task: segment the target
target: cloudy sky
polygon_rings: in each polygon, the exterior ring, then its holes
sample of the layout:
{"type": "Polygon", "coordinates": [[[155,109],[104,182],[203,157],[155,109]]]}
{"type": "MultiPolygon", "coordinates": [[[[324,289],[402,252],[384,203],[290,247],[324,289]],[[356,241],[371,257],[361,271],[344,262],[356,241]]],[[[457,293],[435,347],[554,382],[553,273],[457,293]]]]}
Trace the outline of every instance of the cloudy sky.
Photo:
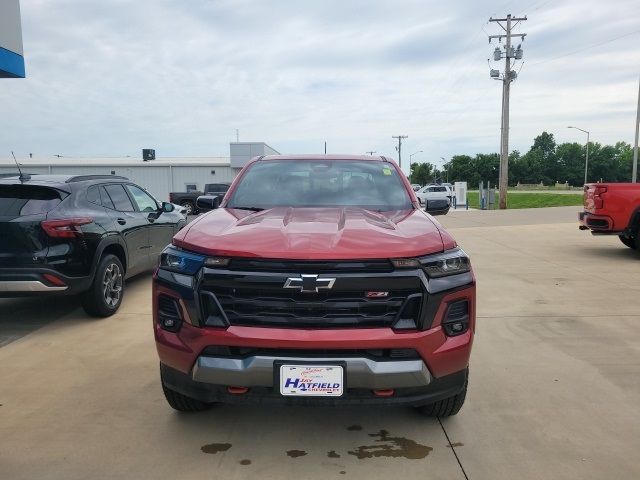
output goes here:
{"type": "Polygon", "coordinates": [[[454,154],[499,151],[501,84],[489,78],[487,59],[495,46],[487,42],[487,34],[501,33],[497,24],[486,22],[490,16],[527,15],[529,19],[517,28],[528,35],[523,45],[525,61],[511,90],[511,149],[528,150],[534,136],[544,130],[554,133],[558,141],[584,141],[582,133],[565,127],[572,124],[590,130],[592,140],[606,143],[622,140],[632,143],[640,70],[640,4],[638,0],[387,1],[103,0],[21,0],[26,80],[0,80],[0,149],[24,155],[138,155],[141,147],[155,148],[159,156],[225,156],[238,128],[241,141],[264,141],[283,153],[322,151],[326,140],[329,153],[363,153],[369,150],[396,157],[392,135],[408,135],[403,147],[404,156],[422,149],[414,161],[436,161],[454,154]]]}

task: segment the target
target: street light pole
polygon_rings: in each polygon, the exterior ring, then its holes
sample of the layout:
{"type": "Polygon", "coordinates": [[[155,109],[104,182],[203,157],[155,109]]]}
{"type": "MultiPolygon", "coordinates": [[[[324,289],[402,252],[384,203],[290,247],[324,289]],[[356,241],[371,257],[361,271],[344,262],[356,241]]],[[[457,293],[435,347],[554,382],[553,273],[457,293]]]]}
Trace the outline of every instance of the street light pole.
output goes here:
{"type": "Polygon", "coordinates": [[[587,134],[586,153],[585,169],[584,180],[584,184],[588,183],[587,182],[588,165],[589,157],[589,144],[590,132],[586,130],[577,127],[569,126],[566,128],[576,129],[581,131],[587,134]]]}
{"type": "MultiPolygon", "coordinates": [[[[446,171],[446,175],[447,183],[449,183],[448,170],[448,168],[446,168],[445,171],[446,171]]],[[[445,168],[446,161],[444,157],[440,157],[443,162],[443,168],[445,168]]]]}
{"type": "Polygon", "coordinates": [[[411,174],[411,167],[412,157],[417,154],[419,153],[423,153],[423,151],[418,151],[409,155],[409,177],[411,174]]]}

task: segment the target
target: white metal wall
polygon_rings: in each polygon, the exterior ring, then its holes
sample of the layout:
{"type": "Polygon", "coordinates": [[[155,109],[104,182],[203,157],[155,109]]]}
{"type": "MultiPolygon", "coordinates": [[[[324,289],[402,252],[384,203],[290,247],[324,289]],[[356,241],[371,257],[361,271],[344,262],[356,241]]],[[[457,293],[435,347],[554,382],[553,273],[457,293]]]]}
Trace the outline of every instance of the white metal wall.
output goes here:
{"type": "MultiPolygon", "coordinates": [[[[230,183],[240,170],[234,169],[227,165],[157,165],[143,164],[141,165],[88,165],[80,166],[62,165],[38,166],[21,165],[22,170],[26,173],[37,174],[58,174],[79,175],[112,174],[124,176],[143,187],[158,199],[162,201],[168,201],[170,191],[186,191],[186,183],[196,183],[198,190],[203,190],[206,183],[230,183]]],[[[4,164],[0,166],[0,174],[7,173],[13,173],[17,171],[15,165],[4,164]]]]}

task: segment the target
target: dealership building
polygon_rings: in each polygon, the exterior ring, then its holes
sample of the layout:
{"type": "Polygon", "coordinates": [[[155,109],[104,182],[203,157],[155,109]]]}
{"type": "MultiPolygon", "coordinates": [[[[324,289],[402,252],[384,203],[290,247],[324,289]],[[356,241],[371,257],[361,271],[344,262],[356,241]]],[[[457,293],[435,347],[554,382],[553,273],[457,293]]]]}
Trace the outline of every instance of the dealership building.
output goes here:
{"type": "MultiPolygon", "coordinates": [[[[157,157],[147,150],[147,155],[138,157],[117,157],[109,158],[61,156],[42,157],[37,156],[17,157],[21,170],[31,175],[46,174],[84,175],[117,175],[126,177],[146,189],[159,200],[167,201],[171,191],[203,190],[205,183],[230,183],[242,168],[251,158],[263,155],[278,154],[279,152],[262,142],[235,142],[230,144],[229,156],[211,157],[157,157]]],[[[18,174],[17,167],[12,157],[0,158],[0,178],[18,174]]]]}

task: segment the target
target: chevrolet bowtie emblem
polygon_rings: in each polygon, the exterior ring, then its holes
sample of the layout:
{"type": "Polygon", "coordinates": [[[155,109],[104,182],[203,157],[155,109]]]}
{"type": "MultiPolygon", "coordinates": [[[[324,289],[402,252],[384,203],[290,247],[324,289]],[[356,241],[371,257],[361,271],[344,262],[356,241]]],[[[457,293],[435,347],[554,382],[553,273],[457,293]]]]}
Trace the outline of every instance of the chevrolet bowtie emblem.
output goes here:
{"type": "Polygon", "coordinates": [[[317,292],[321,289],[331,289],[335,282],[336,278],[318,278],[318,275],[304,275],[304,274],[299,277],[289,277],[286,281],[283,288],[299,289],[302,292],[317,292]]]}

